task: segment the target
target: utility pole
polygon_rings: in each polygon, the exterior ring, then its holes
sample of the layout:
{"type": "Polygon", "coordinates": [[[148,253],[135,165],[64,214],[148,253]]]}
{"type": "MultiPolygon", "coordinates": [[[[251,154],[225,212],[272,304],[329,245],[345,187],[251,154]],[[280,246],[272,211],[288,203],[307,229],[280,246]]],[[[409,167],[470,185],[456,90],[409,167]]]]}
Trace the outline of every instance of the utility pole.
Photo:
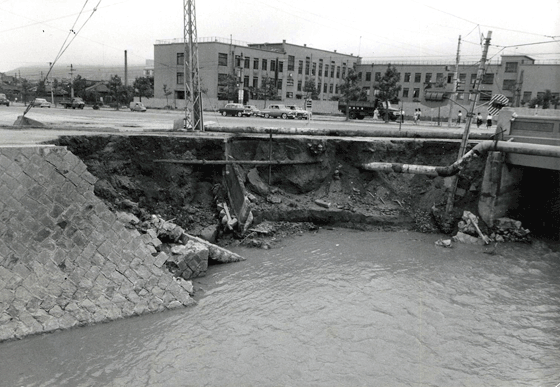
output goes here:
{"type": "Polygon", "coordinates": [[[70,84],[71,88],[71,98],[74,98],[74,94],[73,77],[73,72],[76,71],[73,67],[72,63],[70,66],[70,70],[71,82],[70,84]]]}
{"type": "Polygon", "coordinates": [[[454,76],[453,85],[453,90],[452,97],[449,101],[448,125],[448,127],[451,127],[452,123],[453,110],[454,102],[457,98],[458,81],[458,73],[460,58],[461,35],[460,37],[459,35],[456,59],[454,76]]]}
{"type": "MultiPolygon", "coordinates": [[[[51,90],[51,102],[53,106],[54,104],[54,95],[53,84],[50,80],[49,82],[51,90]]],[[[49,62],[49,75],[50,73],[53,65],[52,62],[49,62]]]]}
{"type": "MultiPolygon", "coordinates": [[[[470,126],[478,99],[480,86],[485,70],[485,66],[492,33],[492,31],[488,31],[487,37],[486,37],[483,49],[482,57],[480,61],[474,86],[473,88],[474,94],[469,112],[467,114],[467,119],[457,159],[460,160],[465,153],[469,135],[470,126]]],[[[451,186],[446,207],[446,211],[449,215],[453,208],[454,200],[457,187],[458,176],[454,174],[451,186]]]]}
{"type": "Polygon", "coordinates": [[[124,53],[124,83],[125,89],[128,85],[128,74],[127,57],[127,50],[125,50],[124,53]]]}
{"type": "Polygon", "coordinates": [[[185,94],[185,108],[184,129],[189,130],[197,130],[204,131],[203,120],[202,98],[201,94],[198,55],[197,34],[195,4],[194,0],[183,0],[184,14],[184,72],[185,86],[184,90],[185,94]]]}

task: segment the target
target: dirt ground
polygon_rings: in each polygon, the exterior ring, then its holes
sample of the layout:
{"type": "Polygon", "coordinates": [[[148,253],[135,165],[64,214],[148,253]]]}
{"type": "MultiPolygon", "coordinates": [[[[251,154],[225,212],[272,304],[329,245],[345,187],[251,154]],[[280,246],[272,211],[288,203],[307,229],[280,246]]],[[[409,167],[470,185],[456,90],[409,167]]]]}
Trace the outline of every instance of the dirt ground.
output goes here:
{"type": "MultiPolygon", "coordinates": [[[[250,195],[255,222],[246,234],[221,232],[220,244],[241,243],[247,245],[267,248],[288,235],[313,230],[320,226],[340,226],[364,229],[412,229],[424,232],[453,232],[453,225],[465,209],[475,213],[485,160],[476,160],[460,173],[453,221],[439,217],[447,199],[449,178],[393,173],[370,172],[359,168],[362,163],[376,161],[445,166],[457,160],[458,143],[430,140],[357,140],[309,138],[275,138],[272,143],[264,139],[243,137],[232,142],[230,154],[237,160],[285,160],[316,161],[311,164],[264,166],[240,166],[238,170],[250,195]]],[[[101,135],[61,137],[54,143],[65,146],[84,161],[89,171],[99,179],[95,186],[95,193],[114,209],[132,212],[141,219],[156,214],[183,227],[189,233],[200,235],[206,227],[220,224],[216,204],[225,200],[221,165],[187,165],[155,162],[162,159],[195,160],[219,160],[224,158],[224,141],[208,138],[189,138],[101,135]]]]}

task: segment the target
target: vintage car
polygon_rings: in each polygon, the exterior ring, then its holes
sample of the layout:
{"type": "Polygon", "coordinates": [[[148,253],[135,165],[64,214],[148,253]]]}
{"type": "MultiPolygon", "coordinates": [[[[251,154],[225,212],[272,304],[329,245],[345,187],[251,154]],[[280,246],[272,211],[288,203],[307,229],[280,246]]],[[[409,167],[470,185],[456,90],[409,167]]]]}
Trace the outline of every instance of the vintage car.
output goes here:
{"type": "Polygon", "coordinates": [[[10,105],[10,101],[7,98],[5,94],[0,94],[0,105],[4,105],[8,106],[10,105]]]}
{"type": "Polygon", "coordinates": [[[295,105],[286,105],[286,107],[290,109],[296,113],[296,118],[299,119],[308,119],[311,117],[311,113],[310,112],[299,107],[295,105]]]}
{"type": "Polygon", "coordinates": [[[143,103],[139,102],[131,102],[129,106],[131,111],[145,112],[147,110],[143,103]]]}
{"type": "Polygon", "coordinates": [[[261,114],[261,112],[256,106],[252,105],[245,105],[244,108],[250,110],[253,116],[260,116],[261,114]]]}
{"type": "Polygon", "coordinates": [[[227,104],[218,110],[221,115],[226,116],[228,115],[242,117],[242,116],[246,116],[247,117],[252,115],[252,112],[241,104],[237,103],[231,103],[227,104]]]}
{"type": "Polygon", "coordinates": [[[52,104],[45,99],[41,98],[37,98],[32,102],[32,106],[34,107],[38,107],[43,108],[43,107],[50,108],[52,104]]]}
{"type": "Polygon", "coordinates": [[[290,109],[282,104],[271,104],[265,109],[261,111],[261,115],[268,119],[270,117],[275,118],[279,118],[285,119],[289,118],[296,119],[296,112],[290,109]]]}

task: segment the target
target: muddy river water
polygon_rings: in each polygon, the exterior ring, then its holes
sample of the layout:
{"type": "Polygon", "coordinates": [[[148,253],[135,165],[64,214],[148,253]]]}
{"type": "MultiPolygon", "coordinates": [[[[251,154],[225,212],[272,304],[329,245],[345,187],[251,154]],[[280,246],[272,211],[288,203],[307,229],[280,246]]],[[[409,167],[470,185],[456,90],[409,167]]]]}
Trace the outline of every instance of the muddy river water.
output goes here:
{"type": "Polygon", "coordinates": [[[195,281],[195,285],[204,289],[197,297],[200,304],[194,307],[0,344],[0,386],[397,386],[556,386],[560,381],[560,258],[536,246],[512,244],[499,246],[495,249],[462,245],[447,250],[433,245],[438,236],[406,232],[380,233],[343,230],[322,230],[296,237],[281,247],[270,250],[235,250],[248,258],[246,262],[211,267],[207,277],[195,281]]]}

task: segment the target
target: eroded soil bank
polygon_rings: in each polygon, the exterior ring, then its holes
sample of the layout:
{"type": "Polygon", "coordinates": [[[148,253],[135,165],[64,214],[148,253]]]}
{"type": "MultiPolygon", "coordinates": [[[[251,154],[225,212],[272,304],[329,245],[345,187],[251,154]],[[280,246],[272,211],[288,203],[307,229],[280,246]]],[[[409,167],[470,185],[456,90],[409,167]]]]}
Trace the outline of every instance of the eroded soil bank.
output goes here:
{"type": "MultiPolygon", "coordinates": [[[[379,229],[411,229],[426,232],[437,231],[452,232],[454,222],[444,223],[437,215],[446,202],[449,178],[365,171],[360,168],[360,164],[376,161],[445,166],[455,162],[459,143],[431,140],[312,138],[275,137],[271,141],[267,138],[233,136],[229,139],[231,156],[237,160],[292,160],[314,162],[309,164],[262,166],[241,165],[238,170],[249,192],[256,224],[266,221],[283,222],[272,228],[280,235],[296,230],[301,231],[317,225],[332,225],[372,230],[379,229]]],[[[114,209],[132,212],[141,218],[156,214],[179,225],[191,234],[200,235],[205,228],[219,224],[216,203],[225,197],[222,181],[223,165],[192,165],[154,162],[163,159],[190,160],[224,160],[225,147],[223,138],[152,136],[126,136],[104,135],[96,136],[62,137],[55,144],[65,146],[84,161],[89,171],[99,179],[95,186],[95,193],[114,209]]],[[[464,209],[475,213],[484,167],[484,159],[477,159],[460,173],[454,215],[458,219],[464,209]]],[[[218,243],[231,243],[232,237],[224,234],[218,243]]],[[[247,241],[247,236],[236,235],[237,240],[247,241]]]]}

